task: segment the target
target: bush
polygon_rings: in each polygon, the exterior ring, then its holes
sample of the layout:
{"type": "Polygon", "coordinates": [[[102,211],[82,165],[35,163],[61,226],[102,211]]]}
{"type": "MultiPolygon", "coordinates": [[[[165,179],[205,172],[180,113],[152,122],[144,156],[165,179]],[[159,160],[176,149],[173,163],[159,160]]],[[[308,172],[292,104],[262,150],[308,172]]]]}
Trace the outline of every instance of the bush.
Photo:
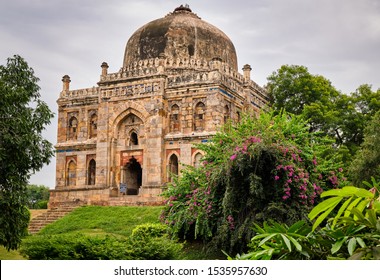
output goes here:
{"type": "Polygon", "coordinates": [[[161,218],[170,228],[170,233],[181,238],[206,240],[214,247],[230,252],[242,252],[252,237],[252,227],[254,223],[260,224],[269,219],[290,224],[300,219],[306,218],[309,211],[318,200],[319,194],[324,190],[337,187],[344,179],[340,163],[332,146],[334,140],[323,137],[318,133],[311,133],[305,120],[298,116],[291,116],[284,113],[277,115],[271,113],[263,113],[258,117],[245,115],[237,126],[229,124],[208,143],[199,145],[199,149],[204,151],[205,155],[202,166],[198,168],[189,167],[182,171],[181,177],[174,180],[165,193],[167,202],[161,218]]]}
{"type": "Polygon", "coordinates": [[[363,259],[367,260],[380,259],[380,183],[373,179],[372,184],[364,182],[371,189],[358,188],[353,186],[349,186],[324,192],[321,196],[327,198],[311,210],[308,216],[312,220],[316,219],[312,227],[307,225],[304,221],[300,221],[290,226],[274,222],[264,223],[263,227],[256,225],[255,229],[257,233],[252,239],[249,245],[250,250],[247,254],[237,255],[237,259],[320,259],[363,259]]]}
{"type": "Polygon", "coordinates": [[[182,245],[171,240],[164,236],[158,237],[150,237],[146,236],[141,239],[142,235],[128,238],[111,236],[112,235],[100,236],[88,236],[81,234],[71,235],[73,234],[62,234],[60,235],[42,235],[30,236],[24,240],[20,251],[23,256],[32,260],[149,260],[172,259],[176,259],[182,249],[182,245]]]}
{"type": "Polygon", "coordinates": [[[48,207],[48,200],[42,200],[44,201],[40,201],[36,203],[36,208],[34,209],[47,209],[48,207]]]}
{"type": "Polygon", "coordinates": [[[145,224],[139,225],[134,228],[132,232],[132,238],[139,239],[162,237],[167,233],[168,227],[165,225],[158,223],[149,223],[145,224]]]}

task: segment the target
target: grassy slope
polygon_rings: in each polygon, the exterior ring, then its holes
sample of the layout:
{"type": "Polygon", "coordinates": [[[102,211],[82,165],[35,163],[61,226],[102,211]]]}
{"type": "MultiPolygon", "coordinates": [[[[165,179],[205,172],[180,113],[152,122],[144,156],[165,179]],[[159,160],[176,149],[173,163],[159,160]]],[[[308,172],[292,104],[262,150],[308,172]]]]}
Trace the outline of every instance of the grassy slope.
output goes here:
{"type": "Polygon", "coordinates": [[[47,226],[38,233],[41,234],[81,233],[92,234],[114,234],[128,236],[130,235],[134,227],[141,224],[148,223],[158,223],[160,214],[163,208],[159,207],[115,207],[93,206],[87,206],[76,209],[71,213],[52,224],[47,226]]]}
{"type": "MultiPolygon", "coordinates": [[[[134,228],[138,225],[146,223],[158,223],[161,212],[163,207],[125,207],[85,206],[74,210],[73,212],[41,230],[38,234],[43,235],[73,233],[96,234],[111,234],[129,236],[134,228]]],[[[223,255],[219,253],[210,255],[203,252],[201,243],[195,242],[190,243],[186,242],[181,259],[224,259],[223,255]]],[[[23,259],[21,255],[16,251],[7,252],[5,248],[0,247],[0,259],[4,260],[19,259],[23,259]]]]}
{"type": "Polygon", "coordinates": [[[12,250],[8,252],[5,248],[6,247],[0,246],[0,260],[24,260],[24,259],[19,253],[17,250],[12,250]]]}

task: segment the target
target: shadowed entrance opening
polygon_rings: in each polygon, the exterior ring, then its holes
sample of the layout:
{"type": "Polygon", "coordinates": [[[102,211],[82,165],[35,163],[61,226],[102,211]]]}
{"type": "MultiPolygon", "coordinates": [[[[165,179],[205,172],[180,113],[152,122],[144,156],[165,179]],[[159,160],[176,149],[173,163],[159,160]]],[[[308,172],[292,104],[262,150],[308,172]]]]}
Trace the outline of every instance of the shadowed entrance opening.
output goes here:
{"type": "Polygon", "coordinates": [[[124,173],[124,178],[123,183],[126,184],[127,190],[127,195],[137,195],[142,184],[142,169],[140,163],[132,156],[131,158],[125,166],[123,171],[124,173]]]}

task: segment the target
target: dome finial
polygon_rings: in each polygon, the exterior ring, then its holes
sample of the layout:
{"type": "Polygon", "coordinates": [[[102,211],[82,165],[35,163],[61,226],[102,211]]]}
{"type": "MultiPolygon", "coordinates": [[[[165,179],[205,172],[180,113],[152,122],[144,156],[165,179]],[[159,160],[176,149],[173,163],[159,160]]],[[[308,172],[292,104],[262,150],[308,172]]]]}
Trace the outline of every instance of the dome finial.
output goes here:
{"type": "Polygon", "coordinates": [[[176,12],[185,11],[192,12],[192,11],[189,6],[190,5],[186,4],[184,5],[180,5],[180,7],[178,7],[173,11],[176,12]]]}

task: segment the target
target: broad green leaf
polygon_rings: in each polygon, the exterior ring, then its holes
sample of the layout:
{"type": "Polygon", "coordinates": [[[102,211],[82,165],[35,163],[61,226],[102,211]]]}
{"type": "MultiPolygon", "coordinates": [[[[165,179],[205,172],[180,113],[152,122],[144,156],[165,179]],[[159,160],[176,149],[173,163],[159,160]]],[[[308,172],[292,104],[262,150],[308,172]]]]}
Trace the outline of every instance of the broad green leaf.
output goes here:
{"type": "Polygon", "coordinates": [[[331,250],[332,254],[334,254],[339,251],[342,246],[346,241],[348,237],[347,236],[343,238],[338,240],[338,241],[333,244],[335,245],[333,245],[331,250]]]}
{"type": "Polygon", "coordinates": [[[351,256],[352,256],[354,251],[355,251],[357,242],[355,237],[353,237],[349,240],[348,245],[348,251],[350,255],[351,256]]]}
{"type": "Polygon", "coordinates": [[[285,243],[288,248],[289,252],[293,251],[292,250],[290,240],[283,234],[281,234],[281,236],[285,243]]]}
{"type": "Polygon", "coordinates": [[[363,248],[367,247],[366,246],[366,245],[362,238],[358,237],[356,239],[358,244],[363,248]]]}
{"type": "Polygon", "coordinates": [[[344,198],[340,197],[333,197],[323,201],[314,207],[308,215],[309,219],[312,220],[317,217],[317,216],[323,212],[324,212],[329,209],[331,209],[330,211],[335,208],[335,206],[344,198]]]}
{"type": "Polygon", "coordinates": [[[295,233],[306,223],[302,220],[300,221],[299,221],[294,224],[290,227],[289,226],[288,233],[295,233]]]}
{"type": "MultiPolygon", "coordinates": [[[[329,203],[329,207],[324,213],[320,215],[314,223],[312,229],[313,232],[319,225],[330,213],[339,203],[342,199],[343,198],[338,197],[334,198],[330,198],[333,199],[333,203],[329,203]]],[[[310,216],[311,212],[309,215],[310,216]]]]}
{"type": "Polygon", "coordinates": [[[370,223],[373,228],[376,228],[377,219],[376,212],[374,209],[371,209],[367,211],[368,219],[370,223]]]}
{"type": "Polygon", "coordinates": [[[273,228],[277,231],[275,232],[280,232],[285,233],[287,231],[285,227],[279,223],[275,222],[273,224],[273,228]]]}
{"type": "Polygon", "coordinates": [[[350,211],[353,213],[354,217],[355,218],[364,223],[365,223],[365,218],[361,211],[360,211],[356,208],[354,208],[350,211]]]}
{"type": "Polygon", "coordinates": [[[352,208],[356,206],[362,199],[363,198],[358,198],[356,199],[348,206],[346,211],[344,215],[344,217],[349,217],[351,213],[352,208]]]}
{"type": "Polygon", "coordinates": [[[374,194],[369,191],[364,189],[351,186],[346,186],[348,187],[344,187],[341,189],[335,189],[326,191],[321,194],[321,197],[334,196],[342,196],[340,197],[352,196],[354,195],[358,197],[373,198],[374,196],[374,194]]]}
{"type": "Polygon", "coordinates": [[[357,188],[352,186],[348,186],[340,189],[333,189],[325,191],[321,194],[321,197],[334,196],[346,196],[353,195],[357,192],[357,188]]]}
{"type": "Polygon", "coordinates": [[[358,188],[357,194],[356,192],[355,194],[356,196],[366,198],[372,198],[370,199],[374,198],[374,194],[371,192],[362,188],[358,188]]]}
{"type": "Polygon", "coordinates": [[[361,201],[356,208],[361,212],[363,212],[363,211],[366,207],[367,205],[368,207],[369,202],[366,198],[365,200],[361,201]]]}
{"type": "Polygon", "coordinates": [[[262,240],[258,245],[260,247],[261,246],[269,240],[273,238],[273,237],[277,235],[277,233],[273,233],[275,234],[271,234],[262,240]]]}
{"type": "Polygon", "coordinates": [[[373,208],[374,209],[378,211],[380,211],[380,201],[376,200],[377,201],[374,201],[372,206],[373,208]]]}
{"type": "Polygon", "coordinates": [[[301,245],[297,240],[290,236],[288,236],[289,240],[293,243],[297,250],[301,252],[302,251],[302,247],[301,245]]]}
{"type": "Polygon", "coordinates": [[[341,216],[348,206],[352,199],[352,197],[351,197],[347,200],[346,200],[340,208],[337,214],[334,219],[334,220],[332,225],[333,229],[336,224],[338,220],[341,216]]]}

